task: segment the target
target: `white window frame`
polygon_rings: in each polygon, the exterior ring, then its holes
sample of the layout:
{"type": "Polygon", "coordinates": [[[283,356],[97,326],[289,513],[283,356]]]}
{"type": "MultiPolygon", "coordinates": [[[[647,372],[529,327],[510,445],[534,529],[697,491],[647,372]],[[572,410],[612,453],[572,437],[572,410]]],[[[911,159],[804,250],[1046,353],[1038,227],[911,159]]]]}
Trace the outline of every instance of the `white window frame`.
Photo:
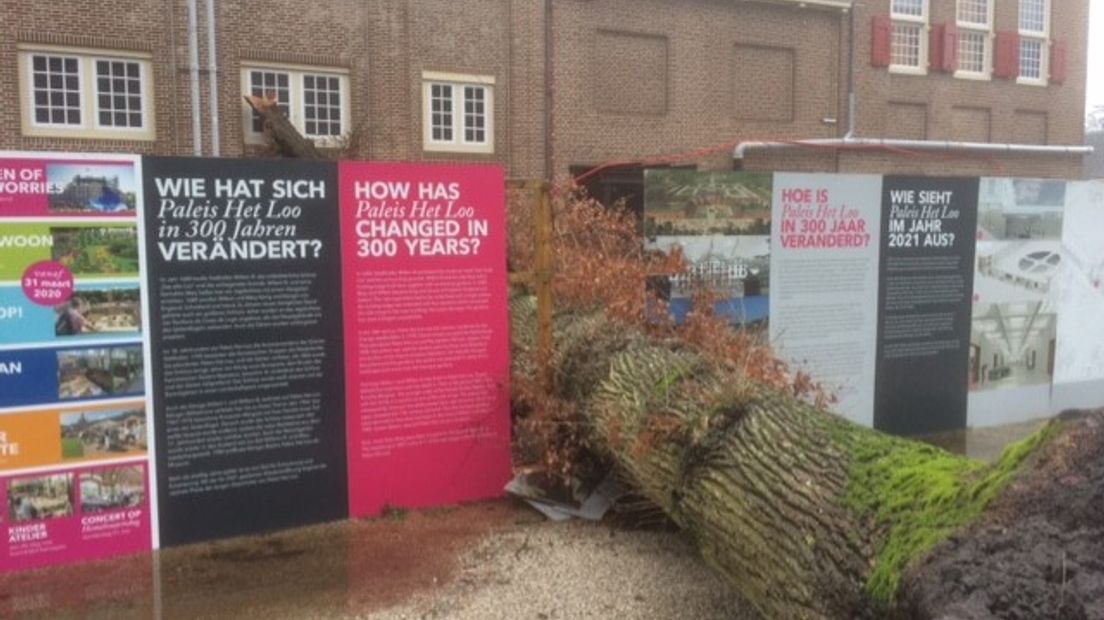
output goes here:
{"type": "Polygon", "coordinates": [[[84,58],[77,54],[57,52],[45,52],[38,51],[25,54],[24,61],[27,65],[26,70],[30,78],[26,90],[26,101],[32,126],[36,128],[65,130],[82,129],[86,127],[88,117],[85,93],[85,85],[86,79],[84,58]],[[35,117],[36,110],[33,63],[35,58],[40,56],[47,58],[60,58],[63,63],[67,60],[71,59],[76,61],[77,94],[78,100],[77,110],[80,116],[80,123],[68,123],[40,122],[35,117]]]}
{"type": "Polygon", "coordinates": [[[143,125],[139,127],[119,127],[112,125],[100,125],[100,114],[98,76],[96,72],[96,62],[101,61],[113,62],[111,61],[136,62],[132,59],[101,57],[92,57],[89,63],[89,78],[92,83],[92,121],[97,132],[113,131],[142,133],[149,130],[149,99],[145,90],[148,83],[147,75],[149,70],[145,62],[137,62],[139,70],[139,81],[142,86],[141,101],[141,110],[143,125]]]}
{"type": "MultiPolygon", "coordinates": [[[[292,83],[294,82],[294,76],[292,72],[286,70],[266,67],[250,67],[243,68],[243,95],[253,95],[252,77],[256,73],[279,75],[285,76],[287,83],[287,91],[284,112],[294,124],[293,113],[292,83]]],[[[244,106],[248,113],[246,114],[247,122],[245,131],[247,138],[251,138],[254,143],[260,144],[264,143],[263,132],[253,127],[260,118],[255,116],[250,107],[244,106]]]]}
{"type": "Polygon", "coordinates": [[[956,67],[954,74],[955,78],[985,80],[991,80],[993,65],[993,57],[994,35],[993,29],[994,21],[994,7],[996,0],[986,0],[986,8],[987,12],[985,24],[962,20],[959,16],[959,9],[963,0],[957,0],[956,7],[956,25],[959,31],[959,40],[956,44],[956,54],[959,61],[962,59],[961,44],[963,34],[972,34],[984,36],[983,53],[983,70],[979,72],[956,67]]]}
{"type": "Polygon", "coordinates": [[[1017,84],[1044,86],[1048,85],[1049,71],[1049,56],[1051,21],[1051,0],[1043,0],[1043,17],[1044,23],[1042,31],[1026,30],[1021,27],[1019,11],[1023,8],[1024,0],[1019,0],[1017,7],[1017,27],[1020,41],[1020,45],[1016,51],[1017,69],[1017,84]],[[1022,76],[1022,68],[1023,58],[1022,45],[1025,40],[1039,41],[1040,52],[1039,65],[1039,77],[1035,78],[1022,76]]]}
{"type": "Polygon", "coordinates": [[[26,136],[39,137],[149,141],[156,140],[153,98],[154,90],[151,57],[147,54],[133,52],[45,45],[21,45],[17,46],[22,134],[26,136]],[[33,79],[33,60],[35,56],[49,56],[73,58],[77,59],[77,70],[80,120],[79,124],[40,122],[36,120],[33,79]],[[136,63],[139,69],[142,126],[138,127],[123,127],[100,125],[99,118],[98,85],[96,67],[97,61],[136,63]]]}
{"type": "MultiPolygon", "coordinates": [[[[256,71],[288,74],[288,101],[286,113],[290,122],[307,138],[313,141],[315,145],[324,148],[336,148],[341,146],[353,130],[350,100],[349,70],[343,68],[244,61],[241,67],[241,87],[243,95],[252,95],[251,74],[256,71]],[[304,82],[305,76],[337,77],[340,91],[341,135],[312,135],[306,133],[304,82]]],[[[264,133],[253,130],[253,111],[244,101],[241,110],[244,141],[247,145],[265,145],[264,133]]]]}
{"type": "Polygon", "coordinates": [[[494,154],[494,76],[486,76],[423,71],[422,76],[422,103],[423,147],[425,151],[440,152],[494,154]],[[452,140],[434,140],[432,132],[432,116],[431,97],[433,85],[446,85],[452,88],[452,140]],[[465,91],[467,87],[481,88],[484,93],[484,141],[467,141],[466,136],[465,91]]]}
{"type": "Polygon", "coordinates": [[[889,0],[891,24],[890,35],[890,59],[889,72],[916,75],[927,75],[930,60],[929,49],[930,28],[929,24],[930,12],[930,0],[921,0],[922,6],[922,15],[918,16],[895,12],[893,8],[894,0],[889,0]],[[897,25],[919,27],[919,34],[918,65],[914,66],[893,63],[892,49],[895,36],[894,32],[897,25]]]}

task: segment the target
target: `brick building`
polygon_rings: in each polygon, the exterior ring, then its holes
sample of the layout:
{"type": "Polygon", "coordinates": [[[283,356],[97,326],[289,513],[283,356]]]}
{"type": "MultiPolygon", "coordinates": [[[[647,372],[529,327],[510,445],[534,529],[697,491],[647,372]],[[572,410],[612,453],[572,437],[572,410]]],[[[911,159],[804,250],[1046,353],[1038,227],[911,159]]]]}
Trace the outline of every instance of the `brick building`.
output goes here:
{"type": "MultiPolygon", "coordinates": [[[[433,0],[108,0],[104,2],[0,0],[0,148],[239,156],[263,152],[257,126],[241,95],[275,93],[296,125],[323,146],[340,147],[364,159],[490,161],[503,163],[512,177],[558,176],[609,161],[632,161],[717,147],[683,163],[708,168],[733,167],[732,143],[739,140],[837,140],[849,133],[858,138],[1074,146],[1082,144],[1088,0],[433,0]]],[[[858,151],[853,145],[797,149],[777,145],[749,149],[736,165],[750,169],[1019,175],[1077,177],[1083,155],[1057,152],[935,152],[906,156],[882,149],[858,151]]],[[[639,168],[611,170],[594,188],[607,196],[632,194],[639,180],[639,168]]]]}

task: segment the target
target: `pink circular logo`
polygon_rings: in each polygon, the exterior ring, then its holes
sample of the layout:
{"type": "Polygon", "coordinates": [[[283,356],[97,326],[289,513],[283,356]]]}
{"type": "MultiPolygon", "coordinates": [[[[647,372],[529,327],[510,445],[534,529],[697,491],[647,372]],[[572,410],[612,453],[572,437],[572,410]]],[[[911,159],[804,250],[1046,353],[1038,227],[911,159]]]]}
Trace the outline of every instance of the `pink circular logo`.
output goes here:
{"type": "Polygon", "coordinates": [[[70,270],[64,265],[55,261],[40,261],[27,268],[22,277],[22,284],[23,292],[29,300],[38,305],[51,307],[66,302],[72,297],[74,290],[74,279],[70,270]]]}

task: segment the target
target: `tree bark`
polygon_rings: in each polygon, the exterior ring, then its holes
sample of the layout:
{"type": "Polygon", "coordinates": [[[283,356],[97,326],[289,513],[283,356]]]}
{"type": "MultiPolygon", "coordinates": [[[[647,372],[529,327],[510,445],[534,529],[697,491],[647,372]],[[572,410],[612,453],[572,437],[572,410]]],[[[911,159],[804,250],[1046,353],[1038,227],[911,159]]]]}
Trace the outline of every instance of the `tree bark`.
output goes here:
{"type": "Polygon", "coordinates": [[[261,116],[265,134],[270,137],[279,154],[285,157],[307,159],[323,159],[322,155],[311,140],[304,137],[300,133],[281,111],[275,99],[271,98],[246,95],[244,99],[253,110],[261,116]]]}
{"type": "Polygon", "coordinates": [[[706,560],[727,577],[767,618],[851,618],[863,605],[863,588],[872,553],[854,534],[867,528],[840,500],[846,495],[849,462],[846,449],[830,430],[837,421],[795,400],[767,393],[753,394],[751,388],[713,369],[697,355],[668,346],[637,344],[613,357],[608,374],[584,411],[597,442],[605,447],[638,489],[692,536],[706,560]]]}
{"type": "MultiPolygon", "coordinates": [[[[714,363],[676,340],[660,340],[592,314],[561,317],[557,321],[554,397],[574,402],[588,426],[592,447],[608,456],[642,495],[651,500],[693,538],[706,560],[715,567],[767,618],[803,619],[883,616],[893,607],[902,571],[931,548],[978,517],[1046,433],[991,466],[953,455],[927,445],[894,438],[853,424],[792,397],[762,389],[743,379],[738,369],[714,363]]],[[[531,350],[533,303],[519,298],[512,305],[515,356],[531,350]]],[[[530,364],[519,364],[514,370],[533,370],[530,364]]]]}

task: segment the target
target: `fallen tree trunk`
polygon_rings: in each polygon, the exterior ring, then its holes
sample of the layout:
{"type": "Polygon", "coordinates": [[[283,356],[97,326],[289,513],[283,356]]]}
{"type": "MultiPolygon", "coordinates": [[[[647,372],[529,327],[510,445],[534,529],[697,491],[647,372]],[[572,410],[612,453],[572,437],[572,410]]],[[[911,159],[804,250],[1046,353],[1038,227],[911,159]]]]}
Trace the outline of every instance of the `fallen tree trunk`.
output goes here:
{"type": "MultiPolygon", "coordinates": [[[[677,340],[659,340],[607,320],[600,314],[562,316],[557,322],[556,397],[573,402],[588,425],[593,448],[611,458],[640,493],[652,501],[693,538],[703,554],[767,619],[882,617],[895,608],[902,573],[946,539],[974,521],[1014,478],[1025,459],[1061,431],[1058,423],[1010,450],[993,465],[952,455],[929,445],[891,437],[825,413],[800,400],[755,386],[743,379],[738,369],[715,364],[677,340]]],[[[532,301],[520,298],[512,303],[516,354],[530,348],[532,301]]],[[[515,370],[530,370],[523,362],[515,370]]]]}

